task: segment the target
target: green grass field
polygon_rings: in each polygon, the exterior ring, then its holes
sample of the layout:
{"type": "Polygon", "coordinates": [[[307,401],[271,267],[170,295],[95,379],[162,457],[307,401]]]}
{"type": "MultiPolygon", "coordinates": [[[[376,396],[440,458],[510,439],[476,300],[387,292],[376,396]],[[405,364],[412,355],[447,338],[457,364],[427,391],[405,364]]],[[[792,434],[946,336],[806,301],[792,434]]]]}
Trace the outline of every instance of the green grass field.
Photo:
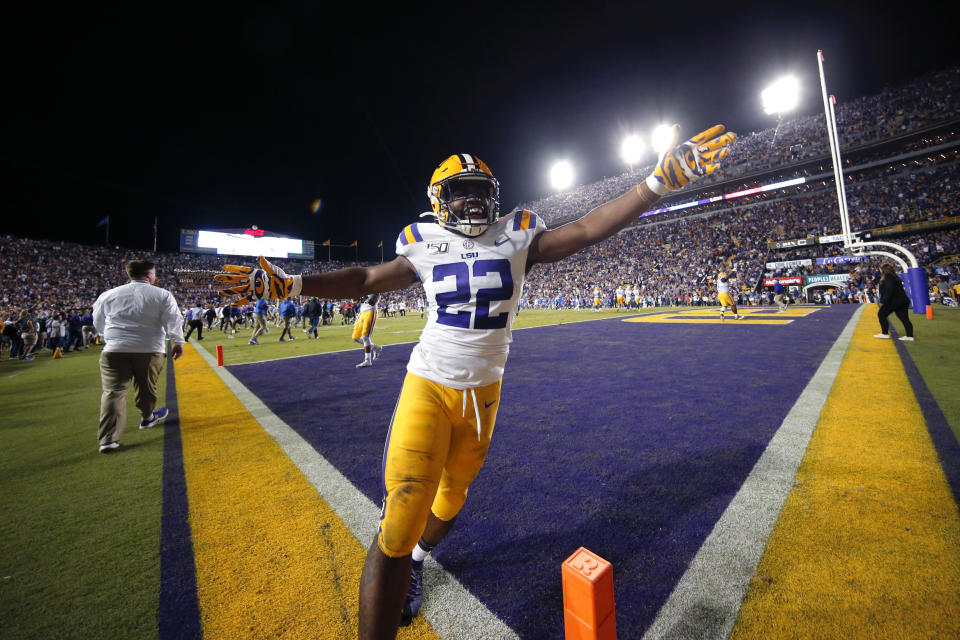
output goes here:
{"type": "MultiPolygon", "coordinates": [[[[0,404],[3,416],[0,479],[0,634],[5,638],[156,638],[156,611],[159,588],[159,545],[163,451],[163,429],[138,430],[139,416],[130,396],[126,433],[121,441],[127,450],[114,456],[97,453],[97,433],[100,391],[98,360],[100,346],[56,360],[43,351],[34,362],[6,361],[0,364],[0,404]]],[[[160,378],[160,398],[165,392],[164,376],[160,378]]]]}
{"type": "MultiPolygon", "coordinates": [[[[0,467],[0,637],[11,640],[25,638],[146,639],[157,638],[156,615],[160,571],[159,562],[163,428],[139,431],[131,394],[122,453],[108,455],[98,454],[96,436],[100,391],[97,357],[101,348],[96,347],[55,360],[43,351],[34,362],[0,361],[0,438],[3,461],[0,467]]],[[[907,346],[956,435],[960,438],[960,398],[956,392],[960,379],[960,311],[937,307],[933,322],[915,315],[917,342],[907,346]]],[[[320,340],[307,340],[301,329],[295,329],[295,342],[277,343],[281,331],[273,326],[259,348],[248,345],[249,330],[230,340],[215,330],[200,344],[211,352],[222,343],[227,364],[339,350],[360,348],[350,340],[351,326],[337,325],[322,328],[320,340]]],[[[417,314],[403,318],[383,318],[377,323],[376,341],[385,345],[415,341],[424,322],[417,314]]],[[[625,314],[614,312],[523,311],[514,328],[591,320],[625,314]]]]}

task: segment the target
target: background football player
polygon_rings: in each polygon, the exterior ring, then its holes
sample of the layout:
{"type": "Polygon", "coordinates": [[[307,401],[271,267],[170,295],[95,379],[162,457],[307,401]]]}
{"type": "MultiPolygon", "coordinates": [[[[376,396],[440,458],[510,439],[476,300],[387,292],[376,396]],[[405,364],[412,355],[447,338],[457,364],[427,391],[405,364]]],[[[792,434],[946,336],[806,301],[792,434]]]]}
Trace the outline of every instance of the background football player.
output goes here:
{"type": "Polygon", "coordinates": [[[665,194],[716,170],[734,137],[718,124],[679,146],[679,126],[673,126],[671,147],[661,156],[653,173],[635,188],[566,225],[548,231],[540,217],[525,209],[499,217],[499,184],[485,163],[469,154],[452,155],[435,170],[427,190],[436,224],[412,223],[402,230],[396,244],[397,258],[388,263],[309,275],[288,275],[261,256],[258,268],[229,265],[215,278],[230,285],[221,295],[242,294],[241,304],[260,297],[282,298],[298,295],[345,299],[404,288],[420,280],[430,311],[418,345],[412,351],[385,447],[383,485],[385,490],[379,530],[368,551],[360,580],[359,633],[360,640],[393,639],[402,618],[416,617],[423,601],[422,568],[427,553],[448,533],[464,503],[468,488],[483,464],[494,429],[499,402],[501,380],[512,336],[511,330],[526,273],[534,264],[558,261],[623,229],[665,194]]]}
{"type": "Polygon", "coordinates": [[[364,360],[355,367],[360,368],[370,367],[380,354],[382,347],[372,342],[372,335],[379,312],[377,308],[380,300],[380,294],[372,293],[361,297],[352,335],[353,340],[363,345],[364,355],[364,360]]]}
{"type": "Polygon", "coordinates": [[[724,272],[719,272],[717,280],[718,301],[721,306],[720,315],[721,321],[723,321],[725,312],[728,307],[732,309],[735,319],[740,320],[744,318],[738,314],[737,306],[730,294],[730,287],[728,274],[724,272]]]}

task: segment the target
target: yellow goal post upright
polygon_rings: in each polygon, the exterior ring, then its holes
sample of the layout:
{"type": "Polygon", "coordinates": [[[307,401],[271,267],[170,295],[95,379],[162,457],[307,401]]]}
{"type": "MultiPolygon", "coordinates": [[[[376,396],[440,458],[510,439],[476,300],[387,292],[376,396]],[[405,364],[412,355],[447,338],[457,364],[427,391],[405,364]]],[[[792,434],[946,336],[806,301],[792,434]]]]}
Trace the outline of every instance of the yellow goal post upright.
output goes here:
{"type": "Polygon", "coordinates": [[[915,256],[906,248],[895,243],[879,241],[863,242],[852,238],[845,190],[834,106],[836,102],[835,95],[828,96],[823,65],[824,59],[822,50],[817,50],[817,58],[827,131],[833,165],[844,248],[850,255],[861,256],[885,256],[896,262],[905,274],[904,283],[911,298],[914,313],[924,314],[929,303],[927,278],[925,270],[919,266],[915,256]],[[882,249],[887,248],[901,252],[904,257],[882,249]]]}

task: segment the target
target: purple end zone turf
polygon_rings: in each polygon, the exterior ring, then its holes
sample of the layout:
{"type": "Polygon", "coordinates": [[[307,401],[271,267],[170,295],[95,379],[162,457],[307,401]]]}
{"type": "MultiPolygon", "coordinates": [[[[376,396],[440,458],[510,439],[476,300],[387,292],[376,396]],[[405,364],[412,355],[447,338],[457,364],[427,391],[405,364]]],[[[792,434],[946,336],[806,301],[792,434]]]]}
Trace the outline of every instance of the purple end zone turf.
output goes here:
{"type": "MultiPolygon", "coordinates": [[[[581,544],[614,564],[617,627],[622,637],[639,637],[646,629],[849,319],[856,305],[837,305],[784,326],[627,323],[614,319],[517,331],[504,381],[501,406],[491,450],[455,528],[433,555],[473,593],[524,638],[562,638],[561,562],[581,544]]],[[[388,346],[374,367],[356,370],[361,351],[229,367],[230,371],[376,503],[380,503],[380,463],[384,438],[412,345],[388,346]]]]}

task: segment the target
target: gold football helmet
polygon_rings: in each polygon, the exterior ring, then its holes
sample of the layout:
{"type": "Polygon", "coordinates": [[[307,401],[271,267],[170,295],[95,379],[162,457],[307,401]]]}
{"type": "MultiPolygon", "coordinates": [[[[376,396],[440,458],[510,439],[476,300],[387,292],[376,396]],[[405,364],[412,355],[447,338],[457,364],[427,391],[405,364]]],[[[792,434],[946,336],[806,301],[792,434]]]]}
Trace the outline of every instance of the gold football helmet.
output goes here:
{"type": "Polygon", "coordinates": [[[499,218],[499,183],[485,163],[475,156],[468,154],[456,154],[447,158],[433,173],[428,188],[428,195],[434,216],[440,225],[467,236],[479,236],[499,218]],[[453,212],[450,205],[463,200],[458,213],[453,212]]]}

